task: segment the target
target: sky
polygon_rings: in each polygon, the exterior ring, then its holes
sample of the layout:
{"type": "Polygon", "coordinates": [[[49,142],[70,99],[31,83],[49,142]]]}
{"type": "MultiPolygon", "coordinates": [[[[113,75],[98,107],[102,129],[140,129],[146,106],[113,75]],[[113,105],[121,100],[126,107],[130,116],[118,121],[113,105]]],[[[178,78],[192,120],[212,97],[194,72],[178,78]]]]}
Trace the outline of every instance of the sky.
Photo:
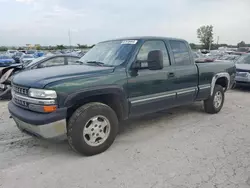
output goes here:
{"type": "Polygon", "coordinates": [[[0,0],[0,46],[7,45],[21,45],[30,44],[53,45],[60,44],[69,45],[69,29],[72,44],[94,44],[101,41],[118,37],[137,36],[161,36],[182,38],[191,43],[199,43],[196,32],[199,27],[203,25],[213,25],[215,41],[217,40],[217,36],[219,36],[219,43],[236,44],[242,40],[250,44],[250,16],[249,12],[250,8],[250,0],[122,0],[24,0],[0,0]]]}

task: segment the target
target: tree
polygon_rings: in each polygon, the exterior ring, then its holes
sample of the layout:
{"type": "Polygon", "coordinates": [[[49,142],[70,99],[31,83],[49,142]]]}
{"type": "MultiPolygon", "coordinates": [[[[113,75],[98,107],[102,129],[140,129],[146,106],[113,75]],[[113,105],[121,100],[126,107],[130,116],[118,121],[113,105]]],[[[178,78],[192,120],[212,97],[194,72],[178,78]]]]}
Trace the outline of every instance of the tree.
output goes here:
{"type": "Polygon", "coordinates": [[[192,43],[190,43],[191,50],[192,49],[196,49],[196,44],[192,43]]]}
{"type": "Polygon", "coordinates": [[[56,49],[61,50],[65,49],[64,45],[58,45],[57,44],[56,49]]]}
{"type": "Polygon", "coordinates": [[[42,50],[42,47],[40,46],[36,46],[36,50],[39,50],[37,51],[42,50]]]}
{"type": "Polygon", "coordinates": [[[83,49],[88,48],[88,45],[84,45],[78,44],[77,45],[79,49],[83,49]]]}
{"type": "Polygon", "coordinates": [[[240,47],[246,47],[247,46],[245,42],[243,41],[241,41],[241,42],[237,44],[238,49],[240,47]]]}
{"type": "Polygon", "coordinates": [[[7,47],[3,46],[1,46],[0,49],[0,51],[7,51],[9,49],[7,47]]]}
{"type": "Polygon", "coordinates": [[[202,46],[206,49],[209,49],[210,43],[212,44],[213,40],[213,27],[212,25],[209,25],[205,26],[201,26],[201,27],[197,29],[197,35],[200,40],[200,42],[204,45],[202,46]]]}

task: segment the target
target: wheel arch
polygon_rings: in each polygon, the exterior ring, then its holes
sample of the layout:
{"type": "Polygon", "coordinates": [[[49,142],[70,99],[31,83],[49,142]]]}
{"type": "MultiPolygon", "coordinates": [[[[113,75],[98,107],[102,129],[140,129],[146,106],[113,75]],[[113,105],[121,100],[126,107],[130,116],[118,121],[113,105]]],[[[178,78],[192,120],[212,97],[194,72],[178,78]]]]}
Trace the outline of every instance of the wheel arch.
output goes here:
{"type": "Polygon", "coordinates": [[[119,120],[127,119],[128,115],[129,109],[127,98],[127,96],[123,88],[118,86],[104,86],[102,87],[93,87],[83,90],[78,91],[69,95],[66,99],[64,103],[64,106],[68,108],[68,116],[70,117],[77,108],[81,106],[90,102],[100,102],[105,104],[111,107],[115,112],[116,113],[119,120]]]}
{"type": "Polygon", "coordinates": [[[230,77],[229,73],[225,72],[220,72],[222,73],[218,73],[213,76],[211,84],[211,90],[210,94],[212,97],[212,93],[213,95],[215,85],[218,84],[222,86],[225,90],[225,91],[229,89],[230,85],[230,77]]]}

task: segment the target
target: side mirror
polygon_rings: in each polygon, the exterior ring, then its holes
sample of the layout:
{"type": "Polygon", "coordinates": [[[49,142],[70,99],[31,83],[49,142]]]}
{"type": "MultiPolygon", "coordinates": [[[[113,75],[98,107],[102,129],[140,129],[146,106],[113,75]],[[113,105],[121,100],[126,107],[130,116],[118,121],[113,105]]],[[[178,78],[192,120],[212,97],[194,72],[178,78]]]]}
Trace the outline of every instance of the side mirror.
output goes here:
{"type": "Polygon", "coordinates": [[[147,60],[138,60],[132,64],[132,69],[137,70],[145,69],[154,70],[159,70],[163,68],[163,54],[161,50],[153,50],[155,51],[150,51],[148,54],[148,56],[147,60]]]}
{"type": "Polygon", "coordinates": [[[150,51],[148,54],[148,66],[149,70],[158,70],[163,69],[163,52],[160,50],[153,50],[155,51],[150,51]]]}

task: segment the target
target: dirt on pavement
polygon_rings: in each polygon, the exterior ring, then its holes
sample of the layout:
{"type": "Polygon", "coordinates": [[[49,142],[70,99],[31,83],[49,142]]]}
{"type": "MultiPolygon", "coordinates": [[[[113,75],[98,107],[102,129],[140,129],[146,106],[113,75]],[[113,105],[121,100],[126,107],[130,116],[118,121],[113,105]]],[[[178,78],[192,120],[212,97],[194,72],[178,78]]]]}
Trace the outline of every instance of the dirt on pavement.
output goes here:
{"type": "Polygon", "coordinates": [[[250,187],[250,91],[232,90],[227,92],[224,106],[220,114],[212,115],[204,113],[202,103],[197,103],[188,106],[176,108],[128,121],[122,123],[120,133],[111,148],[102,154],[90,157],[83,157],[73,152],[66,142],[58,143],[52,143],[33,138],[22,133],[17,129],[7,110],[7,102],[0,102],[0,187],[7,188],[25,187],[48,188],[121,188],[159,188],[176,188],[235,188],[233,187],[244,188],[250,187]]]}

